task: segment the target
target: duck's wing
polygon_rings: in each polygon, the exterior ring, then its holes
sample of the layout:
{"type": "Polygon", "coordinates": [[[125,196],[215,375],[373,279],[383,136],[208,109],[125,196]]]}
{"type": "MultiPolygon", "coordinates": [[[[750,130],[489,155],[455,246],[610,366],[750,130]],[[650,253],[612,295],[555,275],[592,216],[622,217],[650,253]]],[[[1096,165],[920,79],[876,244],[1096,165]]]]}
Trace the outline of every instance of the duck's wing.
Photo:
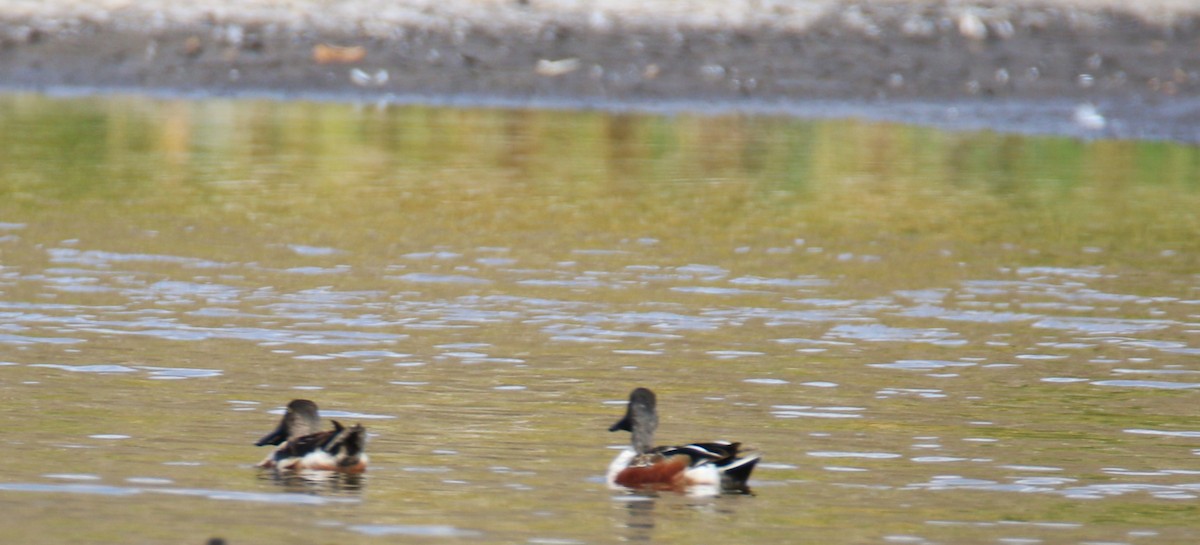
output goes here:
{"type": "Polygon", "coordinates": [[[691,443],[684,445],[664,447],[659,447],[654,451],[666,457],[678,455],[685,455],[692,459],[692,467],[707,463],[711,463],[721,466],[733,460],[738,456],[740,443],[718,442],[707,442],[705,443],[691,443]]]}
{"type": "Polygon", "coordinates": [[[307,435],[290,440],[278,449],[275,454],[275,459],[280,460],[290,458],[301,458],[308,454],[319,450],[323,450],[325,445],[336,438],[337,430],[331,430],[307,435]]]}
{"type": "Polygon", "coordinates": [[[655,450],[666,457],[677,455],[687,455],[690,459],[690,467],[694,468],[711,464],[720,476],[723,489],[749,493],[747,482],[753,470],[762,457],[756,452],[747,453],[742,451],[740,443],[721,441],[717,442],[695,443],[670,447],[661,447],[655,450]]]}

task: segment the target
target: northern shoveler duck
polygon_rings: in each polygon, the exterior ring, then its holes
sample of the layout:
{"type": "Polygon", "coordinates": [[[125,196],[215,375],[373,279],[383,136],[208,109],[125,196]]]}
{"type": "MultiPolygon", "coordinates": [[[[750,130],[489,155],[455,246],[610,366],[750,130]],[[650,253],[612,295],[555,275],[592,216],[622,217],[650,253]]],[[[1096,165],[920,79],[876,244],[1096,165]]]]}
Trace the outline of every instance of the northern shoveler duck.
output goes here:
{"type": "Polygon", "coordinates": [[[714,495],[724,491],[750,493],[747,480],[761,456],[757,453],[744,456],[739,455],[740,443],[723,442],[695,443],[679,446],[654,446],[654,435],[658,422],[655,393],[645,388],[637,388],[631,393],[625,416],[610,428],[609,432],[621,430],[630,431],[632,435],[632,448],[623,450],[609,466],[606,479],[610,486],[619,487],[678,491],[698,495],[714,495]]]}
{"type": "Polygon", "coordinates": [[[259,463],[257,467],[290,470],[300,470],[305,469],[360,473],[366,470],[368,459],[365,448],[367,438],[365,428],[359,424],[346,428],[336,420],[332,421],[334,430],[316,431],[320,425],[317,405],[309,400],[297,399],[290,402],[277,428],[256,442],[255,446],[278,445],[275,450],[259,463]]]}

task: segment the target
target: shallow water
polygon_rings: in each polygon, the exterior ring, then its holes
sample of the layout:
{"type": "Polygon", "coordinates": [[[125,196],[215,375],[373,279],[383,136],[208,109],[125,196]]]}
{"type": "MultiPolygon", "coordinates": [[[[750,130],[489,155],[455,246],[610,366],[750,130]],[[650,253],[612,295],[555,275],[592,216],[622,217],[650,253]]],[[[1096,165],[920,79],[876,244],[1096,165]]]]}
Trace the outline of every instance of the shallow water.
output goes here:
{"type": "Polygon", "coordinates": [[[1200,532],[1200,424],[1195,420],[1200,367],[1200,149],[1167,143],[1094,141],[965,133],[861,122],[495,110],[360,107],[338,104],[113,98],[56,100],[21,95],[0,97],[0,416],[11,457],[0,485],[0,520],[14,543],[199,543],[218,534],[233,543],[432,542],[567,544],[642,541],[662,543],[1194,543],[1200,532]],[[605,432],[638,384],[659,392],[661,442],[733,438],[765,453],[749,496],[630,495],[604,487],[603,468],[628,436],[605,432]],[[372,470],[358,478],[301,479],[253,470],[264,452],[252,446],[295,396],[316,399],[328,416],[370,428],[372,470]]]}

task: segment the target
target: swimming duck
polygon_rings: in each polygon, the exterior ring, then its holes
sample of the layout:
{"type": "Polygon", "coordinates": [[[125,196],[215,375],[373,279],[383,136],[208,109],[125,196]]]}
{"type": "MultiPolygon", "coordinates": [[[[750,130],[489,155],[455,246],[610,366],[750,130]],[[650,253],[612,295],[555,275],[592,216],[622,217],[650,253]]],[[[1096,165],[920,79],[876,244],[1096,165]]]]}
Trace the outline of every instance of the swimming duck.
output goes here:
{"type": "Polygon", "coordinates": [[[277,428],[256,442],[255,446],[278,445],[257,467],[281,470],[301,470],[305,469],[360,473],[366,470],[368,459],[365,448],[367,438],[365,428],[358,424],[348,428],[333,419],[334,430],[317,431],[320,425],[317,405],[309,400],[297,399],[290,402],[277,428]]]}
{"type": "Polygon", "coordinates": [[[756,453],[741,457],[740,444],[723,441],[690,444],[679,446],[654,446],[654,435],[658,423],[655,394],[650,389],[638,387],[632,391],[625,416],[609,428],[610,432],[619,430],[630,431],[632,435],[631,448],[623,450],[611,463],[606,474],[606,482],[612,487],[617,487],[680,491],[695,495],[716,495],[723,491],[749,493],[747,482],[751,473],[762,456],[756,453]]]}

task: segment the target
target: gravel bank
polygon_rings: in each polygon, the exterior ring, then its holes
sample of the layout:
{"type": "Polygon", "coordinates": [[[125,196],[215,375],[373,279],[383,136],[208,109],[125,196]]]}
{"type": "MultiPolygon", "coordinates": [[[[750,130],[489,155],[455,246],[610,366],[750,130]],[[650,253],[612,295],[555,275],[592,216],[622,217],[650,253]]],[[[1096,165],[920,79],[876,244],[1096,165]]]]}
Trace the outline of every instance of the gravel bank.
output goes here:
{"type": "MultiPolygon", "coordinates": [[[[0,0],[0,84],[11,89],[126,89],[207,94],[255,93],[364,99],[500,101],[506,103],[562,103],[584,106],[683,104],[724,109],[781,110],[807,115],[849,108],[867,116],[939,123],[936,118],[989,116],[989,110],[1055,111],[1061,127],[1033,126],[1030,130],[1200,141],[1200,7],[1183,0],[1129,2],[1068,0],[976,2],[898,0],[878,2],[740,0],[602,1],[588,4],[566,0],[343,0],[216,0],[186,4],[168,0],[105,0],[83,4],[61,0],[0,0]]],[[[1003,119],[983,123],[1004,127],[1003,119]]]]}

